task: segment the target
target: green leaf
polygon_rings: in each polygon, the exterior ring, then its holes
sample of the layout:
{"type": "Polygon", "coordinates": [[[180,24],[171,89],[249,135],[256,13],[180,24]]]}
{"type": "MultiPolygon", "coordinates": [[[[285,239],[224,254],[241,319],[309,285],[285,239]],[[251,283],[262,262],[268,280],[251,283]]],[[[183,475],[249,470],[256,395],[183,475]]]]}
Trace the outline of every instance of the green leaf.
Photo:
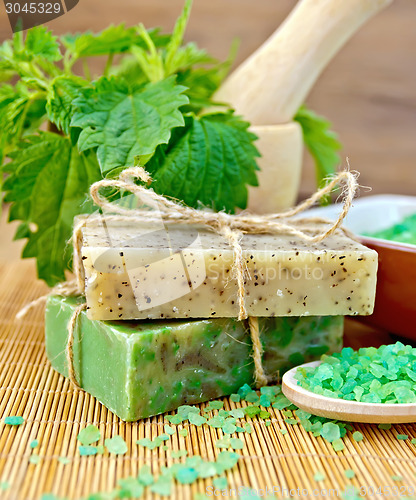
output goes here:
{"type": "MultiPolygon", "coordinates": [[[[0,72],[2,75],[2,79],[8,80],[10,75],[13,76],[14,73],[17,72],[17,68],[16,54],[15,56],[16,44],[14,43],[17,34],[13,35],[13,40],[5,40],[0,46],[0,72]]],[[[17,57],[18,61],[22,57],[17,57]]],[[[22,52],[22,48],[18,49],[22,52]]]]}
{"type": "Polygon", "coordinates": [[[178,71],[193,67],[197,65],[201,65],[218,63],[218,61],[207,53],[204,49],[199,49],[196,44],[191,42],[185,46],[178,49],[172,58],[169,63],[165,62],[165,72],[166,76],[172,74],[177,73],[178,71]]]}
{"type": "Polygon", "coordinates": [[[211,68],[189,68],[178,72],[177,77],[177,83],[188,88],[184,93],[189,99],[189,104],[183,108],[183,112],[192,112],[197,113],[204,108],[210,108],[213,104],[211,98],[212,96],[222,83],[223,79],[221,71],[220,72],[221,65],[217,65],[211,68]]]}
{"type": "Polygon", "coordinates": [[[256,158],[259,154],[254,144],[256,137],[248,131],[248,123],[229,112],[199,116],[187,116],[185,128],[175,130],[167,147],[159,148],[158,152],[145,166],[154,178],[153,188],[159,193],[180,199],[190,206],[196,207],[200,204],[219,210],[234,211],[236,207],[245,208],[247,203],[247,185],[257,185],[256,170],[256,158]]]}
{"type": "Polygon", "coordinates": [[[121,53],[127,51],[138,38],[135,28],[126,28],[124,23],[116,26],[112,25],[99,33],[95,34],[90,32],[75,35],[71,34],[65,35],[62,38],[63,45],[78,57],[87,57],[105,55],[112,53],[121,53]]]}
{"type": "Polygon", "coordinates": [[[143,25],[138,26],[138,31],[143,41],[145,47],[136,46],[132,47],[132,53],[134,54],[141,69],[150,82],[157,82],[163,79],[165,75],[162,55],[161,51],[158,51],[156,46],[143,25]]]}
{"type": "Polygon", "coordinates": [[[182,126],[184,122],[179,107],[188,103],[187,97],[182,94],[184,87],[176,85],[173,77],[133,89],[129,88],[126,82],[117,80],[113,77],[99,79],[91,89],[86,89],[81,97],[75,100],[74,104],[77,108],[70,126],[77,126],[83,129],[79,137],[78,146],[80,151],[85,151],[92,148],[97,148],[97,156],[101,170],[104,174],[114,168],[133,164],[135,156],[151,154],[158,145],[169,141],[172,128],[182,126]]]}
{"type": "Polygon", "coordinates": [[[211,98],[215,92],[220,86],[229,72],[229,71],[235,59],[239,44],[234,41],[230,49],[229,55],[224,62],[219,62],[211,57],[211,61],[204,60],[203,51],[199,51],[200,59],[195,59],[192,54],[187,61],[188,65],[182,64],[177,74],[177,83],[189,87],[184,93],[190,98],[190,104],[182,109],[184,113],[189,111],[197,113],[204,108],[212,107],[213,104],[217,106],[224,105],[221,103],[214,103],[211,98]],[[196,65],[209,63],[210,67],[195,67],[196,65]]]}
{"type": "MultiPolygon", "coordinates": [[[[116,26],[112,25],[100,32],[95,34],[91,32],[76,34],[68,34],[61,37],[62,42],[67,49],[77,57],[84,57],[99,56],[126,52],[134,45],[145,47],[141,37],[137,31],[137,27],[131,27],[127,28],[124,23],[116,26]]],[[[148,34],[154,42],[156,46],[165,45],[167,37],[160,34],[158,29],[148,30],[148,34]]]]}
{"type": "Polygon", "coordinates": [[[73,114],[73,109],[72,105],[74,101],[80,94],[80,90],[88,83],[80,77],[72,76],[59,76],[52,81],[48,91],[46,108],[48,115],[48,119],[57,126],[57,128],[67,134],[69,133],[70,124],[73,114]]]}
{"type": "Polygon", "coordinates": [[[192,0],[186,0],[184,8],[181,14],[177,20],[169,42],[166,47],[165,66],[168,75],[175,72],[175,60],[180,47],[183,41],[184,34],[187,26],[192,6],[192,0]]]}
{"type": "Polygon", "coordinates": [[[0,164],[2,161],[4,156],[8,154],[8,152],[14,149],[14,145],[20,140],[24,127],[27,109],[28,109],[30,100],[29,95],[14,88],[10,91],[11,87],[7,86],[7,88],[3,88],[0,94],[0,127],[1,131],[0,140],[0,164]]]}
{"type": "Polygon", "coordinates": [[[305,144],[315,161],[316,169],[316,177],[318,186],[322,184],[323,180],[334,173],[341,160],[340,156],[337,152],[341,149],[341,145],[337,138],[337,136],[330,128],[332,124],[323,117],[318,115],[312,111],[303,106],[298,111],[294,119],[301,125],[305,144]]]}
{"type": "Polygon", "coordinates": [[[45,114],[45,106],[46,102],[42,96],[38,96],[32,95],[20,82],[14,87],[7,85],[0,86],[0,166],[5,156],[15,149],[16,145],[25,134],[31,133],[38,128],[45,114]]]}
{"type": "Polygon", "coordinates": [[[1,59],[1,51],[3,47],[4,46],[0,46],[0,82],[6,82],[11,80],[15,73],[14,65],[9,62],[9,61],[1,59]]]}
{"type": "Polygon", "coordinates": [[[57,39],[57,37],[53,36],[51,31],[46,28],[45,26],[41,25],[28,30],[25,42],[24,52],[26,57],[30,59],[34,57],[41,57],[48,61],[53,62],[60,60],[62,57],[57,39]]]}
{"type": "Polygon", "coordinates": [[[71,235],[74,215],[92,211],[92,204],[85,204],[86,196],[90,185],[101,178],[95,155],[90,153],[80,154],[71,144],[69,139],[53,133],[42,132],[39,136],[31,136],[9,157],[13,160],[4,167],[10,174],[3,185],[6,192],[5,201],[12,202],[9,218],[13,220],[17,219],[36,225],[36,229],[30,232],[28,242],[23,252],[23,258],[36,257],[39,278],[43,279],[51,286],[65,279],[64,270],[69,268],[71,248],[66,244],[71,235]]]}
{"type": "Polygon", "coordinates": [[[114,76],[123,80],[133,82],[137,85],[148,83],[148,78],[144,71],[138,63],[136,57],[127,55],[125,55],[121,60],[117,66],[113,66],[110,71],[110,76],[114,76]]]}

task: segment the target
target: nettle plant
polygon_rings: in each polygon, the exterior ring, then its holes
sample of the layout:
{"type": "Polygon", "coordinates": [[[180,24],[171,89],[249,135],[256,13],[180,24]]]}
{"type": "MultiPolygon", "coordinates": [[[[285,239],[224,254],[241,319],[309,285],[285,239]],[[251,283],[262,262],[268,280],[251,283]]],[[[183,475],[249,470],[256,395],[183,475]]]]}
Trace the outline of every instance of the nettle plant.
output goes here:
{"type": "MultiPolygon", "coordinates": [[[[213,102],[213,95],[227,74],[232,61],[219,62],[193,43],[183,44],[183,37],[191,9],[191,0],[187,1],[171,35],[163,34],[159,29],[146,30],[142,25],[128,27],[124,25],[112,26],[97,34],[87,33],[55,37],[44,25],[28,30],[25,36],[20,31],[0,46],[0,183],[3,178],[4,201],[10,203],[9,221],[20,221],[15,237],[27,239],[22,258],[36,258],[38,276],[52,286],[65,279],[65,272],[71,266],[71,249],[68,244],[74,216],[95,211],[88,195],[90,185],[105,177],[118,175],[123,168],[139,163],[145,166],[154,179],[151,186],[156,192],[176,198],[193,207],[203,206],[231,212],[247,205],[247,185],[258,185],[256,176],[258,151],[255,145],[256,136],[248,130],[249,124],[225,104],[213,102]],[[101,76],[91,75],[90,60],[104,57],[106,62],[101,76]],[[78,75],[73,69],[82,68],[78,75]]],[[[318,182],[333,171],[339,159],[337,152],[340,146],[327,121],[302,106],[296,117],[303,129],[305,142],[316,161],[318,182]]]]}

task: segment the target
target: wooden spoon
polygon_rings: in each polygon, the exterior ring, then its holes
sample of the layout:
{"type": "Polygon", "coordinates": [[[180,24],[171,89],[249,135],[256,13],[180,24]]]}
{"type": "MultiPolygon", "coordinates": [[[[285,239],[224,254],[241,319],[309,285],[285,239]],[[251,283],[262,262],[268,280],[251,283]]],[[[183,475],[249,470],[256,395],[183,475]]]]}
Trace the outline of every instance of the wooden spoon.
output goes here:
{"type": "MultiPolygon", "coordinates": [[[[313,414],[331,419],[355,422],[372,423],[405,423],[416,422],[416,404],[394,404],[364,403],[327,397],[313,393],[297,385],[297,381],[294,377],[296,372],[299,367],[295,367],[284,374],[282,381],[282,390],[284,394],[290,401],[301,409],[313,414]]],[[[319,365],[320,361],[302,364],[301,367],[314,367],[319,365]]]]}

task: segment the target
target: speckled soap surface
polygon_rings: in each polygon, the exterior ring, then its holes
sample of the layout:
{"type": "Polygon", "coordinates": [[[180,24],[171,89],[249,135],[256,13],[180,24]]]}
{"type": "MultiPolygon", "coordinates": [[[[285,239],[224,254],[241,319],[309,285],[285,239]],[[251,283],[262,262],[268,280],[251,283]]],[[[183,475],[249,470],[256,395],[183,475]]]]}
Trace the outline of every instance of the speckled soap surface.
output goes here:
{"type": "MultiPolygon", "coordinates": [[[[144,319],[238,317],[237,285],[233,275],[233,251],[222,237],[204,228],[174,225],[159,227],[108,221],[88,224],[83,231],[82,259],[86,280],[86,296],[89,319],[144,319]]],[[[318,244],[311,244],[288,235],[260,235],[246,234],[241,241],[245,265],[245,303],[248,314],[252,316],[365,315],[373,313],[377,266],[377,253],[341,234],[331,236],[318,244]]]]}

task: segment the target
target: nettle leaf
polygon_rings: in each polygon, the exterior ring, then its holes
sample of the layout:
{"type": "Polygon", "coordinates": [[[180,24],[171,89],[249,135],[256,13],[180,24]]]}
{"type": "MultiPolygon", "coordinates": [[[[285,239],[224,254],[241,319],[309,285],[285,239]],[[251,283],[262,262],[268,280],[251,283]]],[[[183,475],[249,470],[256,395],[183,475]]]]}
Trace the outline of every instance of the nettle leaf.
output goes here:
{"type": "Polygon", "coordinates": [[[95,154],[91,152],[80,154],[67,138],[53,133],[43,132],[38,136],[32,136],[19,145],[19,149],[10,155],[12,161],[5,166],[9,175],[4,184],[5,201],[11,202],[9,220],[20,219],[22,223],[19,236],[29,238],[23,253],[23,258],[33,257],[37,259],[38,276],[51,286],[65,279],[65,269],[69,268],[71,248],[66,244],[71,235],[74,216],[94,210],[91,204],[84,203],[90,185],[101,178],[95,154]],[[35,225],[35,229],[31,228],[28,233],[29,224],[35,225]]]}
{"type": "MultiPolygon", "coordinates": [[[[10,61],[0,59],[0,82],[5,82],[10,81],[15,74],[14,65],[9,62],[10,61]]],[[[1,46],[0,49],[1,51],[1,46]]],[[[0,57],[1,59],[1,54],[0,57]]]]}
{"type": "Polygon", "coordinates": [[[69,133],[70,124],[73,114],[73,102],[80,94],[80,90],[88,83],[80,77],[74,76],[59,76],[53,80],[49,88],[47,96],[47,103],[46,108],[48,115],[48,119],[57,126],[57,128],[67,134],[69,133]]]}
{"type": "Polygon", "coordinates": [[[145,84],[149,81],[147,76],[140,65],[137,61],[136,57],[127,55],[125,55],[121,60],[118,65],[111,67],[109,73],[111,76],[115,76],[122,79],[126,81],[135,82],[136,85],[145,84]]]}
{"type": "Polygon", "coordinates": [[[29,102],[29,95],[26,93],[20,93],[15,89],[8,86],[2,89],[5,91],[0,93],[0,127],[1,131],[0,138],[0,164],[2,163],[3,157],[7,154],[9,150],[13,149],[14,145],[20,138],[24,127],[26,112],[29,102]]]}
{"type": "Polygon", "coordinates": [[[95,82],[92,88],[86,89],[80,97],[74,101],[76,111],[70,125],[82,129],[78,142],[79,151],[85,151],[92,148],[97,148],[97,156],[102,173],[106,173],[114,168],[133,164],[135,156],[152,154],[158,145],[169,141],[172,128],[183,126],[184,120],[179,108],[189,102],[187,97],[182,94],[185,88],[175,84],[174,76],[156,83],[152,83],[132,89],[126,83],[115,78],[102,78],[95,82]]]}
{"type": "Polygon", "coordinates": [[[39,56],[48,61],[54,62],[60,60],[62,57],[57,39],[57,37],[53,36],[51,31],[46,28],[45,26],[41,25],[28,30],[25,42],[25,47],[24,52],[26,57],[30,58],[39,56]]]}
{"type": "Polygon", "coordinates": [[[190,103],[181,110],[184,112],[193,112],[197,113],[204,108],[212,107],[213,103],[211,98],[222,82],[224,73],[221,71],[222,66],[221,64],[211,68],[194,68],[181,71],[177,75],[177,83],[185,86],[187,89],[184,93],[189,99],[190,103]]]}
{"type": "Polygon", "coordinates": [[[181,14],[177,20],[174,27],[170,40],[166,47],[165,61],[165,67],[168,75],[174,72],[175,64],[175,59],[182,43],[183,39],[189,19],[191,11],[192,5],[192,0],[186,0],[184,8],[181,14]]]}
{"type": "Polygon", "coordinates": [[[341,148],[341,144],[338,140],[336,133],[330,130],[331,124],[328,120],[303,106],[298,111],[294,119],[301,125],[305,144],[315,161],[316,167],[316,176],[318,185],[322,184],[323,180],[334,173],[341,160],[340,156],[338,152],[341,148]]]}
{"type": "Polygon", "coordinates": [[[45,101],[40,93],[36,98],[30,94],[24,86],[19,83],[14,87],[7,85],[3,85],[0,89],[0,167],[3,159],[9,152],[14,150],[15,146],[21,139],[23,135],[28,133],[39,126],[45,114],[45,101]]]}
{"type": "Polygon", "coordinates": [[[256,172],[257,168],[256,159],[259,155],[254,143],[256,136],[248,131],[249,124],[230,112],[204,115],[200,117],[192,115],[187,117],[185,127],[175,131],[167,147],[160,147],[157,153],[145,166],[152,175],[154,180],[152,187],[159,193],[183,200],[186,204],[196,207],[201,204],[219,210],[234,211],[236,207],[245,208],[247,203],[247,185],[257,186],[256,172]]]}
{"type": "MultiPolygon", "coordinates": [[[[61,37],[62,42],[68,50],[78,57],[88,57],[127,52],[133,45],[144,46],[144,43],[135,26],[127,28],[123,23],[116,26],[112,25],[99,33],[94,33],[88,32],[80,34],[68,34],[61,37]]],[[[157,46],[164,45],[167,43],[167,35],[160,35],[158,29],[148,30],[149,35],[157,46]]]]}
{"type": "Polygon", "coordinates": [[[195,43],[188,43],[186,46],[178,48],[174,55],[171,58],[169,62],[165,61],[165,70],[167,75],[173,74],[179,71],[199,65],[216,64],[219,62],[207,53],[204,49],[199,49],[195,43]]]}

